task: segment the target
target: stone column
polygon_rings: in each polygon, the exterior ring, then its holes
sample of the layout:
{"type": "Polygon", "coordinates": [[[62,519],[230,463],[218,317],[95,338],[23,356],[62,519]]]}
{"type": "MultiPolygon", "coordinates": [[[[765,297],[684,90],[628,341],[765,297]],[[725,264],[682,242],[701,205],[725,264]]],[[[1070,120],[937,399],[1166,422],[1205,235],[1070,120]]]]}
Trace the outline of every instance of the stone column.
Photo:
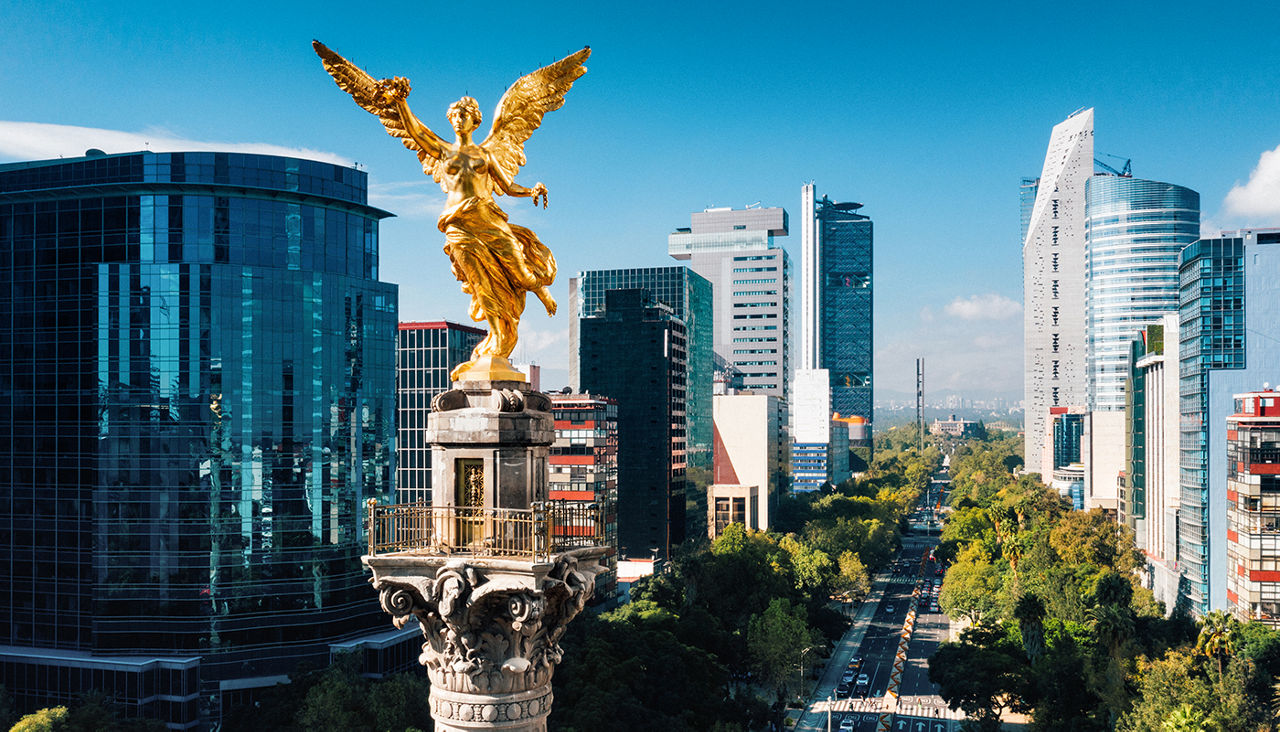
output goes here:
{"type": "Polygon", "coordinates": [[[562,652],[559,642],[569,622],[582,610],[594,591],[596,574],[604,570],[598,561],[609,549],[597,546],[558,554],[549,562],[534,563],[479,557],[401,556],[367,557],[384,610],[392,615],[397,628],[414,618],[420,622],[426,641],[419,661],[426,666],[431,684],[430,705],[437,731],[448,732],[485,729],[517,732],[544,732],[552,701],[551,679],[562,652]]]}
{"type": "Polygon", "coordinates": [[[434,399],[427,429],[433,453],[432,507],[408,507],[408,511],[422,511],[431,518],[418,524],[420,548],[365,556],[383,607],[399,628],[416,617],[426,638],[420,659],[431,681],[430,709],[438,731],[505,730],[512,732],[545,732],[552,701],[551,678],[562,654],[559,642],[569,622],[581,611],[594,592],[596,575],[607,570],[600,562],[612,549],[593,545],[556,552],[555,539],[546,528],[547,454],[555,435],[549,399],[521,382],[462,381],[434,399]]]}

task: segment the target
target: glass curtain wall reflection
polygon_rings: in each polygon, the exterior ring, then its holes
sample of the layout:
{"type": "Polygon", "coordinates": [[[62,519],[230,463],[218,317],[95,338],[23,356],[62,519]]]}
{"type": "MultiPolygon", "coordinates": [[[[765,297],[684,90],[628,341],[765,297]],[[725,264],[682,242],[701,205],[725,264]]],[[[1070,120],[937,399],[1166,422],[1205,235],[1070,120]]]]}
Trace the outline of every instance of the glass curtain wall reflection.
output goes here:
{"type": "MultiPolygon", "coordinates": [[[[303,660],[327,665],[330,643],[386,626],[362,569],[365,499],[389,500],[394,484],[396,287],[378,281],[378,220],[388,213],[367,206],[364,171],[293,158],[227,153],[141,153],[107,156],[91,151],[91,157],[0,165],[0,297],[7,305],[0,326],[0,531],[6,536],[0,644],[29,648],[31,658],[59,648],[67,665],[107,654],[199,657],[203,716],[218,715],[220,681],[285,674],[303,660]]],[[[172,693],[186,704],[170,722],[190,724],[192,688],[172,693]]],[[[10,688],[21,703],[41,701],[40,693],[73,691],[10,688]]]]}
{"type": "Polygon", "coordinates": [[[1244,238],[1224,237],[1197,241],[1180,255],[1180,366],[1181,460],[1180,465],[1181,509],[1178,516],[1177,547],[1182,579],[1178,594],[1195,616],[1202,616],[1211,609],[1212,530],[1214,523],[1223,523],[1224,506],[1214,506],[1210,488],[1210,437],[1216,426],[1211,421],[1210,371],[1245,368],[1245,279],[1244,238]]]}
{"type": "MultiPolygon", "coordinates": [[[[687,343],[682,357],[684,372],[674,385],[685,418],[681,420],[678,430],[684,444],[682,450],[687,460],[689,490],[686,511],[689,520],[688,535],[697,536],[705,532],[706,510],[706,487],[711,483],[713,426],[713,382],[715,370],[713,311],[713,288],[709,281],[687,266],[586,271],[580,272],[570,285],[570,307],[573,323],[570,333],[571,374],[577,374],[575,386],[583,391],[593,388],[583,371],[592,358],[599,357],[601,368],[618,360],[618,355],[627,352],[612,345],[597,356],[588,357],[587,336],[579,331],[586,320],[605,315],[608,292],[623,289],[640,289],[646,291],[651,299],[669,308],[674,319],[681,321],[687,343]]],[[[619,389],[604,390],[600,392],[619,399],[620,413],[626,409],[619,389]]],[[[643,391],[641,382],[626,386],[629,391],[643,391]]]]}
{"type": "Polygon", "coordinates": [[[398,324],[397,361],[397,400],[396,503],[431,502],[431,449],[427,439],[427,423],[433,397],[451,389],[450,371],[470,359],[473,350],[488,331],[446,321],[404,322],[398,324]]]}
{"type": "Polygon", "coordinates": [[[1093,175],[1086,183],[1085,253],[1087,394],[1089,410],[1119,412],[1125,409],[1125,380],[1128,374],[1129,345],[1144,325],[1158,321],[1162,314],[1177,309],[1179,293],[1179,255],[1184,248],[1198,238],[1200,228],[1199,193],[1173,184],[1113,175],[1093,175]]]}

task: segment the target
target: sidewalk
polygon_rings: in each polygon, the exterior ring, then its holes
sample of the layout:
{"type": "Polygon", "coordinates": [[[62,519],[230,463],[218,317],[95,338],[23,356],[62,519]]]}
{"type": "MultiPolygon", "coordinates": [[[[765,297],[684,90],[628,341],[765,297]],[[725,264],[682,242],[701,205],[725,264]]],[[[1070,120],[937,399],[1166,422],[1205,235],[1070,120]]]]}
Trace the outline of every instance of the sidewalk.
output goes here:
{"type": "Polygon", "coordinates": [[[883,572],[877,575],[869,595],[862,603],[850,627],[836,644],[819,680],[806,703],[805,709],[794,729],[812,732],[825,732],[827,719],[826,700],[834,694],[834,690],[849,661],[862,643],[872,619],[876,613],[885,590],[893,579],[891,573],[883,572]],[[814,708],[821,703],[821,709],[814,708]]]}

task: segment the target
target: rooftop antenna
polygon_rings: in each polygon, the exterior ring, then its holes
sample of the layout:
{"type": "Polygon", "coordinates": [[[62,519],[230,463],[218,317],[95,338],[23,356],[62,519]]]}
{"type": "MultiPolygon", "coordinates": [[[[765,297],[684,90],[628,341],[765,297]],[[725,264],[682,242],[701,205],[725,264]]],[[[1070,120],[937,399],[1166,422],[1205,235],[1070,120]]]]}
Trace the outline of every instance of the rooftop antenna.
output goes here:
{"type": "Polygon", "coordinates": [[[923,397],[924,363],[923,357],[916,358],[916,413],[918,429],[919,447],[920,452],[923,453],[924,445],[923,397]]]}

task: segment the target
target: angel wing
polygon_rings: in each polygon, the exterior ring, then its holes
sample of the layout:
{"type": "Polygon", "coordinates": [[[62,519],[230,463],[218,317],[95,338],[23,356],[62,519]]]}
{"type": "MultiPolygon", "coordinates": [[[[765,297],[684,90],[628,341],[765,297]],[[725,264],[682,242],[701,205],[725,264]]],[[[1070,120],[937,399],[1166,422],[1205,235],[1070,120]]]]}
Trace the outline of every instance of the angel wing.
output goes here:
{"type": "Polygon", "coordinates": [[[437,156],[415,138],[415,134],[426,138],[439,150],[447,146],[444,141],[412,115],[407,119],[402,117],[398,106],[381,95],[379,82],[367,73],[317,40],[313,40],[313,48],[319,56],[325,69],[334,79],[340,88],[350,94],[358,105],[377,116],[390,135],[400,139],[406,148],[416,152],[419,160],[426,169],[428,160],[435,161],[437,156]]]}
{"type": "Polygon", "coordinates": [[[585,46],[582,50],[520,78],[504,94],[499,102],[494,116],[491,130],[482,145],[509,180],[513,181],[521,166],[527,162],[522,146],[540,125],[544,115],[563,106],[565,95],[575,81],[587,71],[583,63],[590,55],[590,48],[585,46]]]}

